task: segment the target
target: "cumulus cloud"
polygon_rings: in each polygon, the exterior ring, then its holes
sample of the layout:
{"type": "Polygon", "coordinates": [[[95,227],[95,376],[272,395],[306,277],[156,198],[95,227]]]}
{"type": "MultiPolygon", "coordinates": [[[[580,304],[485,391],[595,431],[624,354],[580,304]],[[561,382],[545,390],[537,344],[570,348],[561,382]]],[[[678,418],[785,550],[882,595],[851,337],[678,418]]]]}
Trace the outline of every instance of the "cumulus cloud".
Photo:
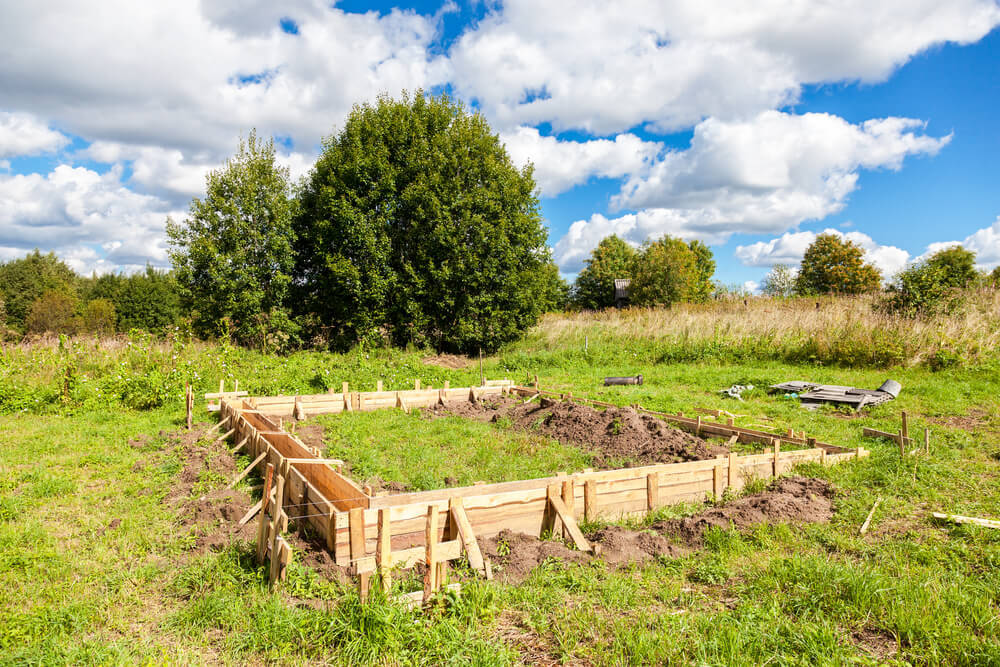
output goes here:
{"type": "Polygon", "coordinates": [[[873,4],[862,0],[821,4],[778,0],[766,3],[710,3],[693,0],[666,3],[653,0],[624,0],[614,3],[601,2],[508,0],[474,29],[465,34],[448,54],[455,87],[464,95],[477,100],[489,117],[502,126],[550,122],[557,130],[577,128],[603,136],[643,124],[668,131],[688,127],[710,116],[729,120],[795,102],[802,84],[835,81],[879,82],[916,54],[943,42],[970,43],[981,38],[1000,22],[1000,8],[991,0],[911,0],[873,4]]]}
{"type": "Polygon", "coordinates": [[[695,127],[690,149],[668,152],[642,175],[630,177],[612,202],[613,207],[640,210],[611,220],[601,215],[573,223],[565,236],[556,244],[555,255],[564,271],[575,270],[604,236],[613,232],[636,244],[666,234],[723,244],[733,233],[780,233],[806,220],[823,218],[842,209],[857,184],[860,169],[898,169],[907,155],[937,153],[951,137],[935,138],[918,133],[923,124],[918,120],[899,118],[875,119],[856,125],[830,114],[791,114],[768,110],[747,121],[725,122],[711,118],[695,127]]]}
{"type": "MultiPolygon", "coordinates": [[[[57,131],[51,129],[32,115],[24,113],[0,112],[0,158],[27,156],[57,151],[69,143],[69,138],[57,131]]],[[[9,162],[0,160],[0,166],[5,165],[9,169],[9,162]]]]}
{"type": "Polygon", "coordinates": [[[0,247],[20,249],[19,255],[34,247],[55,251],[88,271],[116,266],[129,268],[142,266],[148,261],[160,266],[168,264],[163,225],[168,215],[183,217],[183,213],[172,211],[165,202],[155,197],[134,192],[120,184],[121,172],[114,169],[102,174],[86,168],[61,165],[48,174],[0,175],[0,247]]]}
{"type": "Polygon", "coordinates": [[[551,136],[542,136],[537,128],[520,126],[515,131],[499,134],[515,164],[522,165],[532,162],[535,168],[534,176],[543,197],[555,196],[577,185],[585,183],[592,177],[607,178],[617,178],[643,172],[662,149],[662,144],[658,142],[644,141],[632,133],[620,134],[613,139],[597,139],[585,141],[561,141],[551,136]]]}
{"type": "Polygon", "coordinates": [[[991,226],[978,230],[961,241],[953,241],[932,243],[927,247],[926,252],[916,260],[922,260],[939,251],[952,246],[960,245],[967,249],[976,253],[976,263],[978,268],[982,270],[991,270],[1000,265],[1000,215],[991,226]]]}
{"type": "MultiPolygon", "coordinates": [[[[786,233],[769,241],[737,246],[734,255],[745,265],[761,267],[768,267],[778,264],[797,266],[801,261],[807,248],[817,237],[818,233],[809,231],[786,233]]],[[[879,244],[866,234],[857,231],[845,232],[829,228],[820,233],[834,235],[853,242],[864,250],[865,261],[874,264],[882,272],[883,278],[887,280],[905,267],[910,259],[910,253],[898,247],[879,244]]]]}

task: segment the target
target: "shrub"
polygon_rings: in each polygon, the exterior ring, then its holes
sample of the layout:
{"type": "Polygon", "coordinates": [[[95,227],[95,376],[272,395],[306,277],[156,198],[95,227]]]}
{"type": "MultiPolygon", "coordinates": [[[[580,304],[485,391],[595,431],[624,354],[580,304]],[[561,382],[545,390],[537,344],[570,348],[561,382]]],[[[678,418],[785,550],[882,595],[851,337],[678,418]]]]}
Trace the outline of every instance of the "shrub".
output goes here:
{"type": "Polygon", "coordinates": [[[930,316],[953,312],[961,306],[961,292],[950,285],[951,279],[947,269],[939,264],[933,264],[928,261],[913,265],[898,274],[888,289],[885,297],[876,303],[877,309],[907,317],[930,316]]]}
{"type": "Polygon", "coordinates": [[[104,299],[95,299],[85,304],[83,315],[83,325],[85,330],[100,336],[108,335],[113,333],[115,329],[115,308],[111,301],[104,299]]]}
{"type": "Polygon", "coordinates": [[[32,333],[44,333],[51,332],[73,334],[80,328],[80,321],[76,314],[78,304],[75,296],[66,293],[53,290],[47,291],[32,304],[26,320],[26,329],[32,333]]]}
{"type": "Polygon", "coordinates": [[[684,301],[705,301],[712,292],[711,276],[715,265],[708,247],[696,241],[686,244],[681,239],[665,236],[659,240],[646,244],[634,264],[633,277],[630,287],[630,302],[635,305],[646,306],[667,306],[684,301]]]}

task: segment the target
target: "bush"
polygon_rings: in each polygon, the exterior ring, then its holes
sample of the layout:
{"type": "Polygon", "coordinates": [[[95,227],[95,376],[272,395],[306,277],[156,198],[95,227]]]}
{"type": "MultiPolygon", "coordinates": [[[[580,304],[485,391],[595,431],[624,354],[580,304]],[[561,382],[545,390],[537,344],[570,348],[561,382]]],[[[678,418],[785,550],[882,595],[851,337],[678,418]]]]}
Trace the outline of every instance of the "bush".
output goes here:
{"type": "Polygon", "coordinates": [[[88,302],[84,308],[83,317],[83,326],[86,331],[99,336],[105,336],[114,333],[115,327],[115,308],[111,301],[104,299],[95,299],[88,302]]]}
{"type": "Polygon", "coordinates": [[[688,244],[679,239],[665,236],[659,240],[646,244],[634,264],[633,275],[629,290],[631,304],[642,306],[667,306],[684,301],[706,301],[713,288],[711,280],[715,264],[708,247],[696,240],[688,244]]]}
{"type": "Polygon", "coordinates": [[[54,290],[48,290],[32,304],[26,320],[27,331],[31,333],[45,333],[50,332],[72,334],[78,331],[81,323],[76,314],[78,304],[75,296],[54,290]]]}
{"type": "Polygon", "coordinates": [[[881,274],[874,265],[863,263],[863,249],[851,241],[834,234],[820,234],[806,250],[795,283],[797,293],[801,295],[810,295],[834,293],[841,294],[860,294],[878,290],[881,283],[881,274]]]}
{"type": "Polygon", "coordinates": [[[962,305],[961,291],[949,285],[951,281],[947,269],[938,264],[923,262],[906,269],[898,274],[888,289],[885,297],[876,303],[876,309],[908,317],[931,316],[955,312],[962,305]]]}

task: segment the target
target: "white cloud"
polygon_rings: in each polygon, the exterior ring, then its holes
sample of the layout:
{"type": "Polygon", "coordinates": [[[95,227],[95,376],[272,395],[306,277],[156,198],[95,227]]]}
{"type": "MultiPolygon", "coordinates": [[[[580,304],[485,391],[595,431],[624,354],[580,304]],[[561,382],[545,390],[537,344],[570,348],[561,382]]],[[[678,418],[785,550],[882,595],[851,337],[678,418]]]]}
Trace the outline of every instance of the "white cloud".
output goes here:
{"type": "Polygon", "coordinates": [[[943,42],[969,43],[980,39],[1000,22],[1000,8],[991,0],[913,0],[873,3],[857,0],[834,3],[806,3],[788,0],[748,3],[715,3],[692,0],[665,3],[652,0],[622,0],[618,2],[508,0],[473,31],[466,32],[449,54],[454,83],[462,95],[478,100],[488,116],[503,127],[550,122],[556,130],[578,128],[603,136],[648,123],[660,129],[683,129],[711,116],[729,120],[744,117],[796,101],[802,84],[841,81],[879,82],[916,54],[943,42]]]}
{"type": "Polygon", "coordinates": [[[522,126],[513,131],[499,134],[514,163],[520,166],[532,161],[535,168],[534,176],[543,196],[553,197],[573,187],[587,182],[591,177],[616,178],[643,172],[662,149],[662,143],[645,141],[631,133],[620,134],[613,139],[597,139],[585,141],[561,141],[551,136],[542,136],[536,128],[522,126]]]}
{"type": "Polygon", "coordinates": [[[991,226],[978,230],[961,241],[953,241],[932,243],[927,248],[924,254],[917,258],[917,261],[924,259],[939,251],[952,246],[960,245],[967,249],[976,253],[976,263],[978,268],[985,270],[991,270],[1000,264],[1000,215],[991,226]]]}
{"type": "Polygon", "coordinates": [[[88,270],[117,266],[143,266],[147,261],[164,267],[167,263],[164,224],[168,214],[183,218],[183,213],[172,211],[166,203],[158,198],[133,192],[119,182],[122,173],[115,168],[102,175],[90,169],[60,165],[47,175],[0,175],[0,247],[20,249],[19,255],[35,247],[54,251],[88,270]]]}
{"type": "MultiPolygon", "coordinates": [[[[808,247],[818,236],[817,232],[807,231],[786,233],[769,241],[737,246],[734,255],[745,265],[760,267],[768,267],[778,264],[783,264],[793,267],[799,265],[808,247]]],[[[883,278],[887,280],[905,267],[910,258],[909,252],[894,246],[880,245],[869,236],[861,232],[853,231],[845,233],[839,230],[829,228],[820,233],[834,235],[853,242],[863,249],[865,261],[874,264],[882,271],[883,278]]]]}
{"type": "Polygon", "coordinates": [[[856,126],[829,114],[796,115],[768,110],[745,122],[702,121],[695,129],[689,150],[668,152],[643,175],[630,177],[611,205],[640,210],[611,220],[596,214],[588,221],[575,221],[566,235],[556,244],[555,257],[565,272],[576,269],[604,236],[613,232],[636,244],[666,234],[723,244],[733,233],[779,233],[809,219],[821,219],[844,208],[849,194],[856,188],[860,169],[886,168],[898,169],[906,155],[937,153],[951,137],[935,138],[916,133],[923,123],[912,119],[893,118],[869,120],[856,126]]]}
{"type": "MultiPolygon", "coordinates": [[[[0,111],[0,158],[27,156],[57,151],[69,143],[68,137],[50,128],[30,114],[5,112],[0,111]]],[[[0,166],[7,165],[3,168],[9,168],[9,162],[1,161],[0,166]]]]}

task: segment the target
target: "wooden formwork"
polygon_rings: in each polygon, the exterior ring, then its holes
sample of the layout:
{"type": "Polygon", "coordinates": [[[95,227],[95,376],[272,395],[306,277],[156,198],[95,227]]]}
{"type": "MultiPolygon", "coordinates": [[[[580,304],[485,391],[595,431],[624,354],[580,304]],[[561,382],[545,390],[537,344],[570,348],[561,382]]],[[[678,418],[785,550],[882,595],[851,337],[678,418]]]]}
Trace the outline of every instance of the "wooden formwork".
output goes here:
{"type": "MultiPolygon", "coordinates": [[[[292,413],[296,416],[393,408],[427,407],[457,399],[472,400],[505,394],[531,396],[543,394],[608,407],[613,405],[512,384],[508,381],[493,381],[479,387],[424,389],[400,391],[349,392],[347,386],[339,393],[298,396],[252,397],[217,394],[220,419],[227,421],[235,441],[244,442],[262,471],[270,464],[282,474],[283,497],[275,501],[289,519],[305,521],[323,538],[337,565],[352,566],[366,594],[370,575],[376,571],[386,586],[392,569],[426,564],[425,598],[442,586],[448,561],[466,554],[473,566],[489,577],[489,566],[479,553],[477,538],[493,537],[505,529],[537,535],[547,530],[560,530],[583,550],[589,547],[576,525],[580,519],[613,519],[640,516],[669,504],[722,496],[728,488],[738,492],[749,480],[776,477],[799,463],[812,462],[830,465],[869,454],[864,448],[846,450],[793,432],[777,434],[634,407],[697,435],[713,435],[768,445],[768,453],[719,457],[714,459],[613,470],[589,470],[544,478],[390,495],[372,496],[269,416],[292,413]],[[781,451],[782,443],[808,446],[804,449],[781,451]]],[[[268,533],[264,539],[273,541],[277,536],[268,533]]]]}

